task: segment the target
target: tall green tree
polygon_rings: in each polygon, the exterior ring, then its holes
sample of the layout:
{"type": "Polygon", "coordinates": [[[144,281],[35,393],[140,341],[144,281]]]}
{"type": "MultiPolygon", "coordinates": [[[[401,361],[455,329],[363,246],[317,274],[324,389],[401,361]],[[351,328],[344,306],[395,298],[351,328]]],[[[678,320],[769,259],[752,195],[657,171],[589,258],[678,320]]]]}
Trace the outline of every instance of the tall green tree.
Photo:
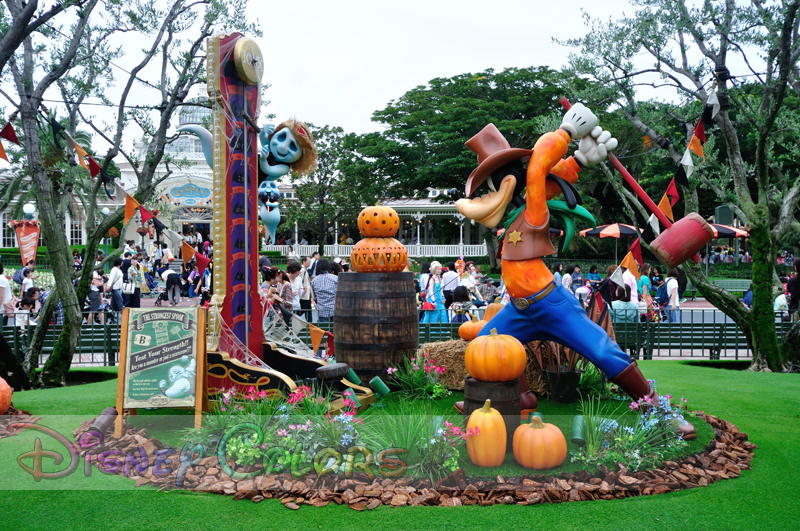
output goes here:
{"type": "Polygon", "coordinates": [[[314,172],[306,176],[291,175],[291,179],[296,195],[296,199],[283,201],[281,205],[285,212],[284,226],[292,227],[296,221],[300,226],[312,228],[318,236],[320,254],[324,254],[324,247],[326,239],[337,222],[351,224],[355,231],[355,220],[364,205],[373,204],[383,196],[382,183],[374,178],[363,165],[359,165],[353,154],[352,147],[356,135],[346,135],[342,127],[323,126],[318,128],[309,123],[318,152],[318,167],[314,172]]]}
{"type": "MultiPolygon", "coordinates": [[[[581,50],[571,61],[577,73],[600,82],[624,116],[643,134],[653,139],[663,139],[653,115],[643,113],[636,96],[637,87],[644,85],[657,89],[662,95],[687,99],[680,112],[668,117],[684,126],[684,138],[660,143],[675,164],[681,159],[692,130],[714,86],[722,105],[714,120],[717,129],[709,132],[718,144],[709,146],[710,151],[719,150],[725,166],[698,167],[685,201],[687,210],[698,211],[698,189],[709,190],[725,203],[748,228],[753,249],[753,308],[749,313],[732,294],[710,283],[699,266],[687,262],[682,268],[704,296],[733,319],[745,333],[754,353],[754,368],[768,367],[774,371],[780,370],[784,359],[777,338],[772,302],[776,282],[775,263],[780,241],[788,232],[800,230],[797,217],[800,185],[794,162],[799,154],[797,113],[787,109],[786,100],[800,96],[800,77],[797,70],[800,48],[798,2],[769,2],[758,0],[749,5],[739,5],[732,0],[703,2],[692,8],[683,0],[637,0],[635,14],[605,23],[585,16],[589,30],[584,38],[566,41],[581,50]],[[742,76],[750,87],[743,87],[742,76]]],[[[620,190],[620,194],[641,209],[633,195],[620,190]]]]}

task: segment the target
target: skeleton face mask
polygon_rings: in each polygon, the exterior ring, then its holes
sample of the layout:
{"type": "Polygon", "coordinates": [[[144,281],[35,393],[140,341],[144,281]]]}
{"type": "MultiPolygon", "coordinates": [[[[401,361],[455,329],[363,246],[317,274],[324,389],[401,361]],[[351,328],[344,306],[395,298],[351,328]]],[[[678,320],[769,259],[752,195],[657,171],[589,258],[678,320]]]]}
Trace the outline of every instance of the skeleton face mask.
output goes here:
{"type": "Polygon", "coordinates": [[[285,127],[271,136],[269,143],[270,150],[276,160],[285,164],[289,164],[300,159],[303,153],[302,149],[289,128],[285,127]]]}

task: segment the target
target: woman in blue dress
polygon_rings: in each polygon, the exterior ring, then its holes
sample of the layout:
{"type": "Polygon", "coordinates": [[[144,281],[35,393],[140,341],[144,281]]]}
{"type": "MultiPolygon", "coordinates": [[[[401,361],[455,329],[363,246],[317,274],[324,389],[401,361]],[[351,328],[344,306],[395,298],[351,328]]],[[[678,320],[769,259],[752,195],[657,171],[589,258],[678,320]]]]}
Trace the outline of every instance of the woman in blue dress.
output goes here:
{"type": "Polygon", "coordinates": [[[424,315],[421,322],[424,323],[433,323],[448,322],[447,314],[445,309],[441,278],[442,265],[437,261],[433,261],[430,266],[430,273],[426,281],[425,287],[420,286],[424,295],[423,303],[428,302],[434,305],[436,309],[424,311],[424,315]]]}

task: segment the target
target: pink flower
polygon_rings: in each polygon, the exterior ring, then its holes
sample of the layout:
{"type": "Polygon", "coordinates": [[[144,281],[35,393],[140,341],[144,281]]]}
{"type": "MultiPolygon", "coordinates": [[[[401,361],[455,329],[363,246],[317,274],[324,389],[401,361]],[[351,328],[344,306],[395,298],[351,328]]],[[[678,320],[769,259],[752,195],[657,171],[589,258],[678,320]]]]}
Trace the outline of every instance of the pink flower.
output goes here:
{"type": "Polygon", "coordinates": [[[387,373],[390,375],[394,374],[393,373],[398,371],[398,369],[394,367],[391,367],[387,369],[387,373]]]}
{"type": "Polygon", "coordinates": [[[345,391],[344,391],[343,395],[349,397],[351,393],[349,392],[351,391],[347,390],[345,391]]]}
{"type": "Polygon", "coordinates": [[[475,435],[479,435],[479,427],[476,426],[474,429],[474,433],[475,435]]]}
{"type": "Polygon", "coordinates": [[[637,410],[639,406],[639,402],[635,401],[634,401],[630,403],[629,408],[632,411],[637,410]]]}
{"type": "Polygon", "coordinates": [[[683,396],[681,399],[681,402],[687,402],[687,398],[686,400],[683,396]]]}
{"type": "Polygon", "coordinates": [[[672,396],[673,395],[669,394],[667,396],[666,394],[666,399],[670,401],[672,400],[672,396]]]}
{"type": "Polygon", "coordinates": [[[294,425],[290,425],[287,427],[291,430],[295,430],[296,428],[296,426],[294,425]]]}
{"type": "Polygon", "coordinates": [[[288,434],[287,430],[283,429],[277,431],[277,435],[281,437],[287,437],[288,435],[288,434]]]}

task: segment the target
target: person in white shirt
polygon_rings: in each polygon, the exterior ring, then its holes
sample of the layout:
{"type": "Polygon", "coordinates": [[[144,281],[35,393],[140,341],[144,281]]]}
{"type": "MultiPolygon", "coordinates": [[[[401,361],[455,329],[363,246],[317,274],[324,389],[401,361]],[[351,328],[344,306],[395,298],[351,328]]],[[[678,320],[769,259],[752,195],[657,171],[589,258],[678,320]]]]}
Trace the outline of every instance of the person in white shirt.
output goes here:
{"type": "Polygon", "coordinates": [[[677,278],[679,274],[677,268],[673,268],[668,271],[667,286],[667,291],[669,298],[669,303],[667,304],[668,318],[670,323],[681,323],[680,301],[678,291],[678,283],[677,278]]]}
{"type": "Polygon", "coordinates": [[[24,297],[24,295],[30,288],[34,287],[33,270],[28,269],[24,272],[24,276],[21,289],[21,297],[24,297]]]}
{"type": "Polygon", "coordinates": [[[477,307],[482,307],[485,303],[482,296],[478,290],[476,280],[474,274],[475,268],[474,263],[470,261],[465,263],[465,270],[460,279],[460,285],[466,287],[477,307]]]}
{"type": "Polygon", "coordinates": [[[445,306],[448,310],[453,301],[453,295],[455,288],[459,286],[459,277],[458,273],[455,269],[455,263],[451,261],[447,263],[448,271],[443,274],[442,279],[442,287],[445,300],[445,306]]]}
{"type": "Polygon", "coordinates": [[[15,314],[15,323],[20,329],[21,334],[25,334],[27,325],[36,325],[36,320],[30,318],[31,311],[33,310],[35,303],[33,300],[27,297],[24,297],[18,302],[15,314]]]}
{"type": "Polygon", "coordinates": [[[580,287],[575,290],[575,295],[581,302],[584,307],[586,307],[588,303],[590,292],[591,294],[591,282],[588,280],[586,280],[583,286],[580,287]]]}
{"type": "Polygon", "coordinates": [[[122,293],[123,275],[121,269],[123,260],[118,257],[114,259],[113,264],[105,289],[111,293],[111,306],[113,311],[118,312],[122,311],[124,307],[122,293]]]}
{"type": "Polygon", "coordinates": [[[573,264],[569,264],[563,269],[562,282],[562,286],[570,292],[574,294],[572,287],[572,274],[575,268],[573,264]]]}
{"type": "Polygon", "coordinates": [[[292,261],[288,263],[286,270],[287,275],[292,287],[293,301],[292,307],[294,311],[300,310],[301,308],[300,300],[304,289],[303,285],[304,281],[303,269],[300,263],[296,261],[292,261]]]}
{"type": "Polygon", "coordinates": [[[630,288],[630,302],[634,303],[638,305],[639,297],[636,277],[626,268],[622,266],[623,274],[623,280],[626,285],[630,288]]]}
{"type": "Polygon", "coordinates": [[[162,280],[164,280],[166,284],[166,290],[171,306],[177,306],[180,302],[180,293],[181,281],[179,273],[168,268],[162,272],[162,280]]]}
{"type": "Polygon", "coordinates": [[[4,274],[4,268],[2,263],[0,261],[0,302],[0,314],[2,317],[2,323],[4,326],[9,324],[8,319],[14,317],[10,310],[7,315],[5,305],[12,300],[13,294],[8,278],[4,274]]]}

